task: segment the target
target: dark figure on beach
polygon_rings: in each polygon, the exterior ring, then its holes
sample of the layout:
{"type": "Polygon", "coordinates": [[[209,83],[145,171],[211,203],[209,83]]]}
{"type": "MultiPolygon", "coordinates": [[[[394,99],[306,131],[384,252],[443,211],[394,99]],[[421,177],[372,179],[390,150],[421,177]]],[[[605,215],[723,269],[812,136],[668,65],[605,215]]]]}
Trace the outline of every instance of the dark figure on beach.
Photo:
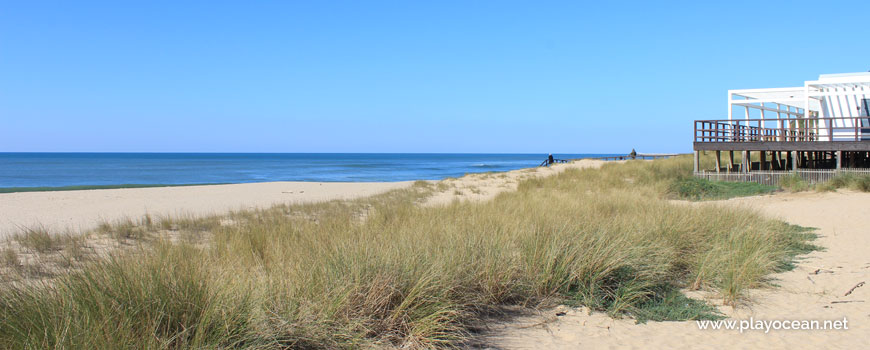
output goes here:
{"type": "Polygon", "coordinates": [[[554,163],[554,158],[552,154],[550,153],[548,157],[547,164],[549,165],[554,163]]]}
{"type": "Polygon", "coordinates": [[[635,149],[632,149],[631,153],[629,154],[632,159],[635,159],[637,155],[637,151],[636,153],[635,149]]]}

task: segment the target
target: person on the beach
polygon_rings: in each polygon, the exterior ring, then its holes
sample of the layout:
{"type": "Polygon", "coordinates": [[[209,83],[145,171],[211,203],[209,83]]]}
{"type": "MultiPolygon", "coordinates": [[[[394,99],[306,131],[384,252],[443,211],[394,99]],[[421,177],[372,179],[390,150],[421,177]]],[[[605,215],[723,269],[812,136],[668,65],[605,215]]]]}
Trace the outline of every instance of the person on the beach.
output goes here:
{"type": "Polygon", "coordinates": [[[547,164],[549,165],[554,163],[554,158],[551,152],[548,157],[548,158],[547,164]]]}

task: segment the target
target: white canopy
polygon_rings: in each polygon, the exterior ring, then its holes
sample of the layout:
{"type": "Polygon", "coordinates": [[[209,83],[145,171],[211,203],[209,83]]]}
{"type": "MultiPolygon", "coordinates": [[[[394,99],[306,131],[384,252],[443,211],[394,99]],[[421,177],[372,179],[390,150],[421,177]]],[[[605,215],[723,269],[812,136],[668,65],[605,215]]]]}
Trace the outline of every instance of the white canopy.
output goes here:
{"type": "Polygon", "coordinates": [[[864,100],[870,99],[870,72],[860,73],[826,74],[820,75],[818,80],[805,82],[804,86],[796,87],[728,90],[728,116],[730,120],[735,106],[744,108],[744,115],[746,119],[755,118],[766,119],[765,112],[776,113],[776,119],[785,118],[805,117],[805,111],[809,110],[814,115],[822,117],[856,117],[867,112],[863,110],[864,100]],[[750,116],[750,110],[758,110],[758,117],[750,116]]]}

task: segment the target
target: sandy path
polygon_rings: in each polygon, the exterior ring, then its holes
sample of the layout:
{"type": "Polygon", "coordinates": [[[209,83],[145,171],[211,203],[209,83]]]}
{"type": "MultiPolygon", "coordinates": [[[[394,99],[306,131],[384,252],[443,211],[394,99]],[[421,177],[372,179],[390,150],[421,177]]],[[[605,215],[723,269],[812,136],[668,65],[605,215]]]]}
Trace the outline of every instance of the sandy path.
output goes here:
{"type": "MultiPolygon", "coordinates": [[[[559,163],[546,167],[527,168],[505,172],[497,172],[469,174],[460,178],[452,178],[437,182],[436,191],[426,201],[426,205],[440,205],[449,203],[454,200],[486,201],[493,198],[500,193],[515,190],[520,182],[525,179],[551,176],[570,169],[599,168],[606,161],[586,159],[565,163],[559,163]]],[[[615,161],[616,164],[622,161],[615,161]]]]}
{"type": "Polygon", "coordinates": [[[393,189],[410,186],[412,182],[372,183],[267,182],[262,183],[150,188],[15,193],[0,194],[0,239],[18,231],[23,227],[34,227],[41,225],[55,232],[66,231],[77,232],[93,228],[104,220],[114,220],[126,218],[138,218],[147,213],[155,216],[170,215],[204,215],[227,212],[232,210],[269,207],[276,204],[310,202],[361,197],[377,194],[393,189]]]}
{"type": "Polygon", "coordinates": [[[555,317],[555,310],[492,326],[492,334],[484,340],[495,348],[506,349],[799,349],[866,349],[870,343],[870,228],[866,224],[870,214],[870,193],[839,192],[835,193],[797,193],[735,199],[722,202],[726,205],[748,206],[791,223],[819,228],[820,239],[814,242],[827,250],[814,252],[800,262],[795,270],[775,275],[778,288],[751,291],[752,305],[735,309],[719,306],[731,319],[796,320],[848,320],[848,330],[772,330],[766,334],[762,331],[750,330],[741,334],[735,330],[699,330],[695,322],[655,322],[639,325],[630,320],[615,320],[598,313],[590,315],[583,309],[566,309],[566,316],[555,317]],[[869,284],[855,289],[848,297],[843,294],[860,282],[869,284]]]}

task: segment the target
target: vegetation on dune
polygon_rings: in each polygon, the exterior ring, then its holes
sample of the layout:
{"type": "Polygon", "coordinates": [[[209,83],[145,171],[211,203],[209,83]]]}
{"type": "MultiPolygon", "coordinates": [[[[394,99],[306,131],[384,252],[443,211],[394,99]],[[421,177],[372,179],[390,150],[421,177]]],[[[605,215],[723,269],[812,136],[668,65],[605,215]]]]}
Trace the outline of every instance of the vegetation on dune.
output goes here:
{"type": "Polygon", "coordinates": [[[774,186],[763,185],[751,182],[737,182],[713,181],[692,177],[688,177],[681,179],[675,180],[669,188],[669,192],[681,199],[698,200],[717,200],[730,198],[763,194],[770,193],[779,189],[774,186]]]}
{"type": "Polygon", "coordinates": [[[779,186],[785,190],[792,192],[798,192],[805,191],[811,188],[811,184],[796,174],[786,176],[782,177],[779,181],[779,186]]]}
{"type": "Polygon", "coordinates": [[[728,304],[740,301],[746,289],[763,285],[765,275],[788,267],[794,256],[810,249],[811,233],[746,210],[714,206],[686,206],[666,201],[674,182],[691,170],[691,157],[605,165],[600,169],[570,170],[557,175],[521,181],[517,191],[504,193],[487,202],[456,202],[431,208],[416,205],[441,184],[418,182],[413,187],[365,199],[276,207],[266,210],[236,212],[224,217],[145,220],[104,225],[100,230],[119,240],[134,240],[146,243],[99,259],[48,280],[4,284],[0,289],[0,348],[355,348],[381,344],[420,348],[452,345],[469,336],[470,325],[505,305],[540,307],[561,303],[586,306],[618,317],[631,316],[640,321],[717,318],[714,308],[686,298],[679,288],[705,288],[718,292],[728,304]],[[172,240],[158,232],[175,232],[172,240]]]}
{"type": "Polygon", "coordinates": [[[816,189],[820,191],[833,191],[842,188],[846,188],[863,192],[870,192],[870,175],[860,175],[849,173],[841,173],[830,180],[824,183],[816,185],[816,189]]]}

